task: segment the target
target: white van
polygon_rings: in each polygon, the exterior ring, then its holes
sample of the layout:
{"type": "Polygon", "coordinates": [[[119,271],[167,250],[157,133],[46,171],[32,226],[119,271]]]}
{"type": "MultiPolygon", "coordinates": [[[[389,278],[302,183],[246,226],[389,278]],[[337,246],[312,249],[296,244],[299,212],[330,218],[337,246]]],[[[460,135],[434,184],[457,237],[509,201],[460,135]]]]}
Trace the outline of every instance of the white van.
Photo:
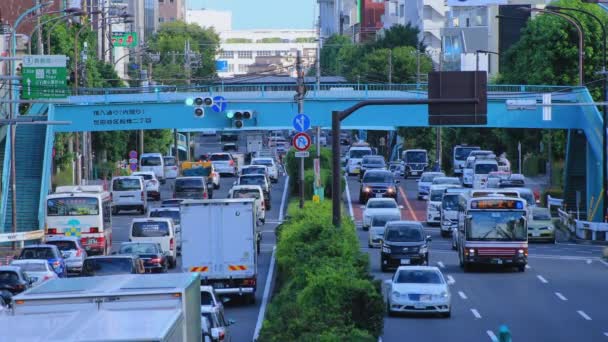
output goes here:
{"type": "Polygon", "coordinates": [[[174,156],[165,156],[163,157],[164,169],[164,173],[165,179],[172,179],[177,178],[179,174],[179,170],[176,159],[174,156]]]}
{"type": "Polygon", "coordinates": [[[161,153],[143,153],[140,157],[140,171],[153,171],[159,181],[163,184],[165,183],[164,162],[163,157],[161,153]]]}
{"type": "Polygon", "coordinates": [[[477,157],[474,163],[473,188],[486,188],[489,174],[492,172],[498,171],[498,164],[495,158],[490,158],[480,157],[484,159],[477,157]]]}
{"type": "Polygon", "coordinates": [[[163,252],[167,254],[170,268],[175,268],[177,259],[175,230],[173,218],[157,217],[155,218],[137,218],[133,219],[130,229],[129,236],[129,241],[138,242],[152,242],[159,243],[163,252]]]}
{"type": "Polygon", "coordinates": [[[442,199],[446,189],[451,188],[458,188],[458,185],[448,184],[436,184],[430,186],[428,198],[427,202],[426,215],[426,221],[427,225],[440,225],[441,221],[441,215],[442,199]]]}
{"type": "Polygon", "coordinates": [[[366,142],[363,144],[353,144],[346,154],[346,173],[349,175],[355,175],[360,173],[362,158],[367,155],[372,155],[373,151],[366,142]]]}
{"type": "Polygon", "coordinates": [[[148,206],[147,197],[147,191],[142,177],[138,176],[119,176],[117,177],[113,177],[111,182],[112,214],[116,215],[121,210],[139,210],[142,215],[147,211],[148,206]]]}

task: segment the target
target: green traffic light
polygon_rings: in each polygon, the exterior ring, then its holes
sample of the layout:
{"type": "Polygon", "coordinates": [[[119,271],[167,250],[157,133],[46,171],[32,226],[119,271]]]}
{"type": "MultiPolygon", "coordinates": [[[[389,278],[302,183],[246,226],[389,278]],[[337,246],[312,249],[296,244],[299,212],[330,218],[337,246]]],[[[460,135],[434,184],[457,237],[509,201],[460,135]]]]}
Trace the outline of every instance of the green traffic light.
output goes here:
{"type": "Polygon", "coordinates": [[[188,98],[185,100],[185,104],[188,106],[192,106],[194,103],[194,99],[190,98],[188,98]]]}
{"type": "Polygon", "coordinates": [[[229,111],[226,113],[226,117],[229,119],[232,119],[234,117],[234,113],[233,111],[229,111]]]}

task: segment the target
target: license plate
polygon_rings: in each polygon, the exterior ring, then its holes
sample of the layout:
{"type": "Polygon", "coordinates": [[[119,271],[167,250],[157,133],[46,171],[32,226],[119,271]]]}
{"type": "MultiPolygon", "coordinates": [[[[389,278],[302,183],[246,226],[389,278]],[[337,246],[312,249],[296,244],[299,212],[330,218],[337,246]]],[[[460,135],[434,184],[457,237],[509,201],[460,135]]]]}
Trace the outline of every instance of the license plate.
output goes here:
{"type": "Polygon", "coordinates": [[[93,238],[91,238],[87,240],[87,243],[90,244],[95,244],[97,243],[97,239],[93,238]]]}
{"type": "Polygon", "coordinates": [[[503,264],[503,260],[501,259],[495,259],[494,261],[495,263],[500,265],[503,264]]]}
{"type": "Polygon", "coordinates": [[[418,175],[418,172],[416,171],[412,171],[411,174],[414,175],[418,175]]]}
{"type": "Polygon", "coordinates": [[[540,233],[538,232],[532,232],[532,236],[535,237],[540,237],[540,233]]]}
{"type": "Polygon", "coordinates": [[[415,303],[414,306],[417,309],[422,309],[426,308],[426,305],[425,305],[421,303],[415,303]]]}
{"type": "Polygon", "coordinates": [[[375,197],[378,198],[382,198],[383,196],[383,194],[379,193],[375,194],[375,197]]]}
{"type": "Polygon", "coordinates": [[[400,261],[402,265],[409,265],[411,261],[409,260],[411,259],[401,259],[401,261],[400,261]]]}
{"type": "Polygon", "coordinates": [[[216,288],[220,289],[225,287],[223,283],[216,283],[212,286],[215,288],[216,288]]]}
{"type": "Polygon", "coordinates": [[[421,295],[420,297],[420,301],[429,301],[431,300],[431,296],[429,295],[421,295]]]}

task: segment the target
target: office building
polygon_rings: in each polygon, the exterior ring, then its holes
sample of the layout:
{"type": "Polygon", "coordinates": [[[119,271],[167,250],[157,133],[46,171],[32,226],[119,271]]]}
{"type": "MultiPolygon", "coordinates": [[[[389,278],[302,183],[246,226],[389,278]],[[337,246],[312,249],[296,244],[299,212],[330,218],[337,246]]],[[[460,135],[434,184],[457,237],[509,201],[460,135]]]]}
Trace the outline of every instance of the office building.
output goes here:
{"type": "Polygon", "coordinates": [[[160,24],[167,22],[172,22],[178,20],[184,21],[186,17],[186,0],[158,0],[158,14],[158,19],[160,24]]]}
{"type": "Polygon", "coordinates": [[[213,27],[217,33],[220,33],[232,30],[232,12],[228,11],[221,11],[205,9],[198,10],[194,10],[188,9],[186,12],[186,22],[190,24],[195,23],[204,28],[213,27]]]}

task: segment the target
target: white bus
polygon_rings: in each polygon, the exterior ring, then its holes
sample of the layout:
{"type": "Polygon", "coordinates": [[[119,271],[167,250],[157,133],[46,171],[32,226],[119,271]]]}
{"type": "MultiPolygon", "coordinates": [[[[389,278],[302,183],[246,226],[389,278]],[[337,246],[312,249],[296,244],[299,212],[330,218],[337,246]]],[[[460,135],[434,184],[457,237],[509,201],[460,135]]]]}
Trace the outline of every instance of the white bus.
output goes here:
{"type": "Polygon", "coordinates": [[[82,244],[88,254],[109,254],[112,244],[111,195],[100,186],[61,186],[56,189],[55,193],[48,195],[46,200],[45,233],[46,237],[55,236],[68,236],[79,237],[82,244]]]}
{"type": "Polygon", "coordinates": [[[460,145],[456,145],[453,150],[453,171],[454,175],[458,175],[463,173],[463,170],[465,166],[466,161],[472,151],[480,150],[480,147],[476,146],[460,145]]]}

